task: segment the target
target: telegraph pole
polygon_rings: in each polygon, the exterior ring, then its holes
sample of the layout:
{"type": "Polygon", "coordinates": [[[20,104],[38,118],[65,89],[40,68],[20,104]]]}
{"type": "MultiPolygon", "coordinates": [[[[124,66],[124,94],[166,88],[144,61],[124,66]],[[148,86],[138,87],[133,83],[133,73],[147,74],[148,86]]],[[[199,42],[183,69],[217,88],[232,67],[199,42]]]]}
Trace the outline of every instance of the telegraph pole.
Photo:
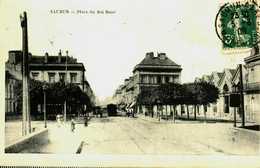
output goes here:
{"type": "Polygon", "coordinates": [[[31,132],[30,115],[30,103],[29,84],[29,75],[28,56],[28,41],[27,22],[27,16],[25,11],[23,14],[23,15],[24,16],[20,15],[20,18],[22,30],[22,45],[23,57],[22,74],[23,92],[23,103],[22,110],[23,108],[22,114],[23,112],[22,131],[22,135],[24,136],[31,132]]]}
{"type": "Polygon", "coordinates": [[[245,127],[245,117],[244,106],[244,102],[243,87],[243,81],[242,68],[242,64],[239,64],[240,79],[240,108],[241,112],[240,110],[242,117],[242,125],[240,126],[245,127]]]}
{"type": "MultiPolygon", "coordinates": [[[[64,122],[66,122],[67,118],[66,114],[67,116],[67,96],[65,97],[64,108],[64,122]]],[[[66,71],[65,76],[65,88],[67,85],[67,77],[68,79],[67,74],[67,63],[68,51],[66,51],[66,60],[65,73],[66,71]]]]}

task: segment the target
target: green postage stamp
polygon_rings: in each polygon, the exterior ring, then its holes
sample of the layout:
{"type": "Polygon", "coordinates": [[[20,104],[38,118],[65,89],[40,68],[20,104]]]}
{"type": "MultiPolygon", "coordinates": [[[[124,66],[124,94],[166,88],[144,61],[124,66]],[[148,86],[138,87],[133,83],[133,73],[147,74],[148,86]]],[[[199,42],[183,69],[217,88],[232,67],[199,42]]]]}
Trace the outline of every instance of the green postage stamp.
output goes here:
{"type": "Polygon", "coordinates": [[[253,1],[238,1],[236,2],[230,3],[226,3],[222,5],[216,17],[216,23],[215,21],[216,30],[218,37],[221,39],[222,43],[223,49],[242,49],[251,48],[259,42],[258,32],[257,17],[258,7],[257,3],[253,1]]]}

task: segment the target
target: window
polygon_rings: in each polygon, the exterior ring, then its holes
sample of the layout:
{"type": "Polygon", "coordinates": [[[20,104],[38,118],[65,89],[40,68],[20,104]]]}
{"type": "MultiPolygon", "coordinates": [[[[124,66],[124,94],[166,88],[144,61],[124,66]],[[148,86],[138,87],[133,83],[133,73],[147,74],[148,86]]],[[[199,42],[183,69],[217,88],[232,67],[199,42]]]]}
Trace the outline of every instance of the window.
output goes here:
{"type": "Polygon", "coordinates": [[[37,72],[32,72],[32,79],[37,80],[38,80],[39,73],[37,72]]]}
{"type": "Polygon", "coordinates": [[[155,82],[154,76],[149,77],[151,78],[151,83],[154,84],[155,82]]]}
{"type": "Polygon", "coordinates": [[[216,104],[213,108],[213,112],[216,113],[217,112],[217,108],[216,104]]]}
{"type": "Polygon", "coordinates": [[[157,76],[157,83],[160,84],[161,82],[161,76],[157,76]]]}
{"type": "Polygon", "coordinates": [[[165,79],[165,83],[169,83],[169,76],[166,76],[165,79]]]}
{"type": "Polygon", "coordinates": [[[140,77],[140,83],[144,83],[144,76],[142,74],[140,77]]]}
{"type": "Polygon", "coordinates": [[[59,73],[59,78],[61,82],[64,82],[65,80],[65,73],[59,73]]]}
{"type": "Polygon", "coordinates": [[[49,83],[54,83],[55,81],[55,73],[48,73],[49,79],[49,83]]]}
{"type": "Polygon", "coordinates": [[[76,83],[77,81],[77,73],[72,73],[70,74],[71,82],[72,83],[76,83]]]}

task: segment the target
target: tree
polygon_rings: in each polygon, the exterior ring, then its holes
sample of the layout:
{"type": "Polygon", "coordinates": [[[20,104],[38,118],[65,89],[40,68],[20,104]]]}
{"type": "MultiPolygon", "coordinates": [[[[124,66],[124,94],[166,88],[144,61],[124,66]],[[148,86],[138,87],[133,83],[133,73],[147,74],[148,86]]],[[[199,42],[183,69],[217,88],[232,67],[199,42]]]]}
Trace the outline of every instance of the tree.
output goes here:
{"type": "Polygon", "coordinates": [[[158,89],[155,87],[151,86],[147,86],[145,87],[141,87],[141,90],[137,97],[137,105],[144,105],[148,106],[149,112],[152,112],[152,116],[153,116],[153,112],[152,109],[153,105],[157,103],[157,100],[161,99],[159,98],[158,89]]]}
{"type": "MultiPolygon", "coordinates": [[[[166,104],[166,112],[167,114],[167,105],[170,105],[170,109],[172,113],[172,104],[174,108],[174,117],[175,119],[176,110],[176,106],[180,104],[181,104],[182,96],[182,92],[181,94],[182,89],[182,85],[177,83],[165,83],[167,84],[162,84],[158,87],[158,91],[160,99],[162,103],[162,104],[166,104]]],[[[167,115],[168,118],[168,114],[165,115],[167,115]]]]}
{"type": "MultiPolygon", "coordinates": [[[[219,92],[218,88],[211,84],[206,82],[197,82],[195,83],[188,83],[184,84],[185,91],[184,92],[184,100],[186,105],[194,105],[194,117],[196,120],[196,109],[198,105],[203,105],[204,109],[206,109],[207,105],[211,103],[213,103],[217,101],[219,92]]],[[[204,110],[204,116],[206,120],[206,110],[204,110]]]]}
{"type": "Polygon", "coordinates": [[[219,91],[217,87],[207,82],[201,82],[197,84],[199,85],[199,90],[198,101],[200,105],[203,105],[204,109],[204,117],[206,121],[206,117],[207,107],[210,103],[215,103],[219,97],[219,91]]]}
{"type": "MultiPolygon", "coordinates": [[[[47,104],[52,105],[50,104],[55,105],[64,104],[65,99],[67,98],[68,104],[71,108],[71,113],[76,112],[83,112],[84,105],[86,105],[87,109],[90,110],[93,106],[88,95],[84,92],[82,91],[78,85],[72,83],[67,85],[63,82],[48,83],[31,79],[30,82],[30,89],[31,113],[33,115],[37,115],[38,109],[37,107],[39,103],[42,107],[43,101],[43,85],[47,86],[46,92],[46,96],[47,104]]],[[[18,107],[21,111],[22,107],[22,83],[21,81],[17,81],[17,85],[15,85],[14,91],[15,91],[17,99],[18,105],[18,107]]],[[[53,109],[52,107],[52,112],[56,113],[60,109],[53,109]]],[[[56,106],[53,107],[57,108],[56,106]]]]}
{"type": "Polygon", "coordinates": [[[193,83],[187,83],[183,84],[183,92],[182,90],[183,96],[183,100],[182,98],[183,104],[185,104],[187,108],[187,115],[189,119],[189,105],[193,105],[195,107],[194,110],[194,118],[196,121],[196,113],[195,109],[196,111],[197,97],[197,86],[193,83]]]}

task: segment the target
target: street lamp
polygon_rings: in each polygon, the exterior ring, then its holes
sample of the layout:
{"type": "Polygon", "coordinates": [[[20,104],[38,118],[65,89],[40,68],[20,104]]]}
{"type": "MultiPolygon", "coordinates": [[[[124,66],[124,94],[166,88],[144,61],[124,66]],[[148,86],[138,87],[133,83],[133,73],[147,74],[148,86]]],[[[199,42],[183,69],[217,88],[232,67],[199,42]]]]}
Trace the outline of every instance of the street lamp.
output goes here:
{"type": "Polygon", "coordinates": [[[44,128],[47,128],[46,114],[46,94],[47,86],[45,82],[43,85],[43,91],[44,101],[43,99],[44,103],[43,101],[44,105],[44,110],[43,108],[44,112],[44,128]]]}

